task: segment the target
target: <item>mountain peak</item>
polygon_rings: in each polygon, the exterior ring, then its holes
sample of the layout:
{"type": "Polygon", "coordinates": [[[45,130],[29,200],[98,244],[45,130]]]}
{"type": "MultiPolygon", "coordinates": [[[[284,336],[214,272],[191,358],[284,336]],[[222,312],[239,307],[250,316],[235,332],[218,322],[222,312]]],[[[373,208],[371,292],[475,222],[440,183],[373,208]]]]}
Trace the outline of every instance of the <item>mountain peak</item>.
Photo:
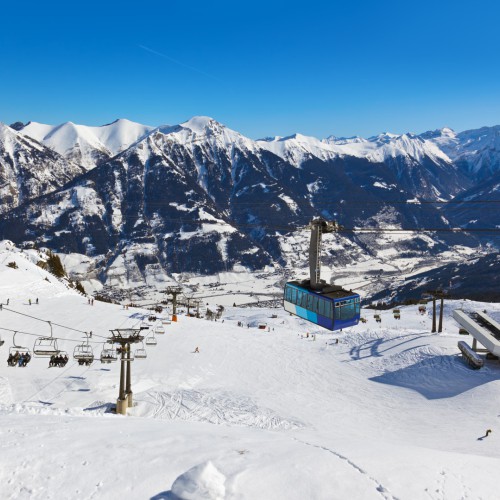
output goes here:
{"type": "Polygon", "coordinates": [[[222,128],[226,128],[214,119],[210,117],[206,116],[195,116],[190,119],[180,124],[183,128],[187,128],[196,134],[202,134],[209,130],[214,130],[222,128]]]}

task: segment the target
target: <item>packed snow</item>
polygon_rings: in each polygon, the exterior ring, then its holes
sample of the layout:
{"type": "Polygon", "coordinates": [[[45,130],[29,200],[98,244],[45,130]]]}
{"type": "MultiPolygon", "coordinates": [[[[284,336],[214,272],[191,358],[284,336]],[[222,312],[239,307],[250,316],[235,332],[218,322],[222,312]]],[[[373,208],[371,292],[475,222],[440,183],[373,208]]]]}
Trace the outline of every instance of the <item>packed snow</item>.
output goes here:
{"type": "MultiPolygon", "coordinates": [[[[445,304],[443,334],[430,334],[431,317],[419,314],[416,305],[401,307],[401,321],[394,318],[391,310],[379,312],[383,322],[376,323],[373,310],[361,311],[367,322],[343,332],[327,332],[280,309],[226,307],[222,319],[212,321],[179,315],[178,321],[165,325],[166,334],[155,334],[159,345],[147,348],[147,359],[133,361],[132,378],[135,405],[126,417],[110,413],[118,392],[119,366],[99,363],[98,357],[111,328],[138,327],[152,311],[95,301],[94,304],[36,265],[37,251],[19,252],[6,241],[0,248],[1,339],[0,390],[1,447],[0,472],[3,498],[52,498],[253,499],[434,498],[497,498],[496,474],[500,457],[497,444],[500,362],[489,360],[481,371],[470,370],[457,353],[458,326],[451,317],[453,308],[486,309],[494,318],[500,318],[500,305],[453,301],[445,304]],[[61,349],[71,354],[84,335],[63,327],[94,333],[91,341],[97,360],[90,366],[79,366],[72,358],[64,368],[48,368],[48,358],[33,358],[27,367],[9,367],[5,361],[16,333],[15,344],[32,348],[36,337],[49,335],[49,325],[34,318],[51,321],[61,349]]],[[[215,309],[219,297],[207,298],[208,307],[215,309]]]]}

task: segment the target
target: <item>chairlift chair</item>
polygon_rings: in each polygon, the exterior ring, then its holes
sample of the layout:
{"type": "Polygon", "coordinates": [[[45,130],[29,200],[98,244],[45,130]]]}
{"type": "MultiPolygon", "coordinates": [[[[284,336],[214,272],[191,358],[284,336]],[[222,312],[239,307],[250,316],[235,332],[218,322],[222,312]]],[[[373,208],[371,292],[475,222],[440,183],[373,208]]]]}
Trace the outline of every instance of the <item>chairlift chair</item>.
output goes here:
{"type": "Polygon", "coordinates": [[[31,352],[29,348],[22,346],[16,344],[15,337],[17,332],[14,332],[13,339],[13,344],[9,349],[8,363],[10,366],[14,366],[17,364],[17,360],[12,364],[11,364],[10,360],[12,360],[16,355],[25,357],[28,356],[30,361],[31,357],[31,352]]]}
{"type": "Polygon", "coordinates": [[[53,338],[52,326],[50,320],[48,323],[50,327],[50,336],[44,336],[36,338],[34,344],[33,349],[33,353],[35,357],[50,357],[59,353],[59,351],[56,338],[53,338]]]}
{"type": "Polygon", "coordinates": [[[51,337],[38,337],[35,341],[33,351],[35,357],[50,357],[59,354],[60,350],[58,348],[56,339],[51,337]]]}
{"type": "Polygon", "coordinates": [[[86,342],[76,345],[73,354],[75,360],[79,361],[79,364],[91,364],[94,360],[94,356],[92,347],[89,343],[89,335],[87,334],[86,342]]]}
{"type": "Polygon", "coordinates": [[[145,348],[144,347],[144,343],[142,343],[142,347],[140,348],[135,349],[135,358],[140,359],[146,359],[147,357],[147,352],[145,348]]]}
{"type": "Polygon", "coordinates": [[[69,359],[68,354],[66,351],[59,351],[58,353],[52,356],[51,355],[51,359],[49,363],[49,367],[56,366],[54,367],[64,368],[66,365],[69,359]],[[63,363],[59,363],[55,362],[55,364],[50,364],[53,363],[53,360],[56,361],[56,357],[61,359],[64,361],[63,363]],[[64,360],[66,357],[65,361],[64,360]]]}
{"type": "Polygon", "coordinates": [[[113,347],[106,347],[106,341],[104,344],[103,350],[101,351],[100,358],[101,363],[105,364],[109,364],[117,361],[117,356],[116,349],[113,347]]]}
{"type": "Polygon", "coordinates": [[[155,329],[155,333],[158,334],[164,334],[165,332],[165,328],[162,326],[157,326],[155,329]]]}
{"type": "Polygon", "coordinates": [[[80,344],[75,347],[73,354],[74,359],[79,360],[90,361],[91,363],[94,359],[94,357],[93,350],[91,346],[86,344],[80,344]]]}
{"type": "Polygon", "coordinates": [[[151,335],[147,337],[146,336],[145,344],[148,345],[153,346],[157,345],[157,339],[153,336],[155,335],[151,335]]]}

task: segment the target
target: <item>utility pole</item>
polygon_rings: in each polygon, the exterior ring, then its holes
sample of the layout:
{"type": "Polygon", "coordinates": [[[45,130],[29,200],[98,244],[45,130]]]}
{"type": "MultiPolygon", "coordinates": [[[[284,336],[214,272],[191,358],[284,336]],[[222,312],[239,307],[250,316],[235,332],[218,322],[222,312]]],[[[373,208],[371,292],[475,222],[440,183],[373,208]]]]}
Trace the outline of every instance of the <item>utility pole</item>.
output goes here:
{"type": "Polygon", "coordinates": [[[432,333],[436,333],[436,299],[440,299],[439,323],[438,324],[437,332],[441,333],[443,329],[443,318],[444,302],[444,298],[448,296],[446,294],[441,288],[436,290],[431,290],[427,292],[431,297],[433,302],[432,332],[432,333]]]}
{"type": "Polygon", "coordinates": [[[111,331],[111,336],[108,342],[119,345],[121,354],[120,361],[120,381],[119,394],[116,407],[116,413],[126,415],[128,408],[133,406],[133,395],[131,385],[131,361],[133,361],[133,355],[131,351],[131,344],[141,342],[144,338],[141,334],[141,329],[116,329],[111,331]]]}
{"type": "Polygon", "coordinates": [[[193,297],[190,297],[186,296],[187,306],[187,315],[190,316],[190,313],[191,301],[193,301],[193,297]]]}

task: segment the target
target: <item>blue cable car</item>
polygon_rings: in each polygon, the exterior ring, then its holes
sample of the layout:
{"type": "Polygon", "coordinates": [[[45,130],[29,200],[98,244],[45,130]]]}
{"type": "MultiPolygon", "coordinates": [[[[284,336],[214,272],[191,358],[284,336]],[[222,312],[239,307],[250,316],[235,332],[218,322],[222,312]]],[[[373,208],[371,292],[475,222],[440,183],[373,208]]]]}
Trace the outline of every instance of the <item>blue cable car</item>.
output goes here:
{"type": "Polygon", "coordinates": [[[350,290],[346,290],[339,286],[329,285],[324,281],[320,279],[320,271],[321,241],[323,233],[339,231],[340,227],[336,222],[328,222],[320,218],[312,221],[310,225],[311,235],[309,254],[310,280],[286,282],[283,301],[285,310],[291,313],[329,330],[337,330],[357,325],[360,320],[360,296],[350,290]]]}
{"type": "Polygon", "coordinates": [[[326,287],[321,290],[313,290],[298,281],[287,282],[284,291],[284,309],[291,313],[327,329],[332,330],[337,330],[357,325],[360,319],[360,296],[352,291],[345,290],[340,287],[334,286],[326,287]]]}

